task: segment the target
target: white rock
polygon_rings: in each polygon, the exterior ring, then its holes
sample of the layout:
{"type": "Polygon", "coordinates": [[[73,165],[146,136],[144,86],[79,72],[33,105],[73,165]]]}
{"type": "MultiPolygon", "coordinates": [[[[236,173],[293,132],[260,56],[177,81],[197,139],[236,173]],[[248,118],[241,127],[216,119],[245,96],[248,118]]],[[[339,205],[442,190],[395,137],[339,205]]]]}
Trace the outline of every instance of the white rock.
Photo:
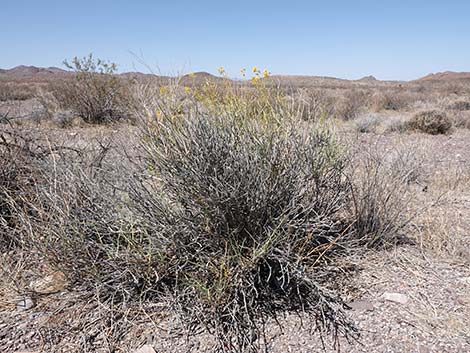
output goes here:
{"type": "Polygon", "coordinates": [[[389,301],[401,304],[406,304],[408,301],[408,297],[405,295],[400,293],[396,293],[385,292],[382,296],[383,299],[389,301]]]}
{"type": "Polygon", "coordinates": [[[154,349],[151,345],[145,345],[141,347],[137,350],[133,352],[135,353],[156,353],[154,349]]]}
{"type": "Polygon", "coordinates": [[[364,300],[357,300],[348,304],[349,308],[350,306],[352,310],[361,312],[365,312],[374,310],[374,306],[370,301],[364,300]]]}
{"type": "Polygon", "coordinates": [[[24,311],[31,309],[34,305],[34,301],[29,296],[25,296],[25,297],[18,301],[16,306],[17,310],[24,311]]]}

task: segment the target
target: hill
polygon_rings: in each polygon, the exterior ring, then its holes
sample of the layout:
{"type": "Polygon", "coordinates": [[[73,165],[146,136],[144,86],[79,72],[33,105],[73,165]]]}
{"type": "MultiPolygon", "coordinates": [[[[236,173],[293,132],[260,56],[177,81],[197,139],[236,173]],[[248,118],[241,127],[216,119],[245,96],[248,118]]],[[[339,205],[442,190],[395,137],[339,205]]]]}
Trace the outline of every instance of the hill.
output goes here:
{"type": "Polygon", "coordinates": [[[423,77],[416,80],[414,81],[417,82],[426,82],[435,81],[444,82],[455,81],[470,80],[470,72],[462,72],[444,71],[446,72],[431,73],[423,77]]]}

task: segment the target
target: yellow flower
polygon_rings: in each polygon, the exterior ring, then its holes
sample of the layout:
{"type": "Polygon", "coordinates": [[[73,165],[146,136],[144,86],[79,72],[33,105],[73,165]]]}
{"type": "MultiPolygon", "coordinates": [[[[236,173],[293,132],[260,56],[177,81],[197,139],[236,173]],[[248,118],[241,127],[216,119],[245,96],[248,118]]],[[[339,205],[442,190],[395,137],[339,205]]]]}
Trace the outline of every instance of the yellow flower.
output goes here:
{"type": "Polygon", "coordinates": [[[254,84],[258,82],[260,78],[257,76],[255,76],[251,78],[252,83],[254,84]]]}
{"type": "Polygon", "coordinates": [[[252,70],[254,72],[252,73],[257,73],[258,71],[257,67],[255,65],[252,70]]]}
{"type": "Polygon", "coordinates": [[[190,87],[186,86],[184,88],[185,93],[189,93],[190,91],[190,87]]]}
{"type": "Polygon", "coordinates": [[[266,68],[263,72],[263,77],[265,78],[269,76],[269,73],[267,69],[266,68]]]}
{"type": "Polygon", "coordinates": [[[194,74],[196,73],[192,72],[188,74],[189,77],[193,77],[196,75],[194,74]]]}
{"type": "Polygon", "coordinates": [[[221,66],[218,68],[218,73],[221,75],[223,75],[225,72],[224,68],[221,66]]]}
{"type": "Polygon", "coordinates": [[[160,93],[164,93],[164,87],[162,86],[160,86],[159,91],[160,89],[160,93]]]}
{"type": "Polygon", "coordinates": [[[159,116],[163,113],[159,110],[156,110],[155,114],[157,115],[155,116],[159,116]]]}

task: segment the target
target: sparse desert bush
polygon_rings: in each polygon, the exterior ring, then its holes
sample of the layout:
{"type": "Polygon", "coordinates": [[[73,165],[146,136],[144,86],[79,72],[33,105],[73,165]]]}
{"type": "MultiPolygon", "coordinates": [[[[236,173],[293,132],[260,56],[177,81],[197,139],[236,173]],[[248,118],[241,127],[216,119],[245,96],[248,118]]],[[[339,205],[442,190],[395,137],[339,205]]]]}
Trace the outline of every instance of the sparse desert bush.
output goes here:
{"type": "Polygon", "coordinates": [[[299,92],[299,94],[292,97],[295,106],[298,111],[296,114],[303,120],[308,121],[317,121],[324,118],[329,117],[333,115],[334,105],[334,100],[330,97],[322,90],[304,90],[299,92]]]}
{"type": "Polygon", "coordinates": [[[470,129],[470,111],[458,111],[451,115],[452,117],[452,124],[457,128],[470,129]]]}
{"type": "Polygon", "coordinates": [[[431,135],[444,134],[448,133],[452,127],[452,122],[448,116],[444,113],[439,111],[426,111],[420,112],[416,114],[409,120],[408,125],[409,129],[423,132],[431,135]]]}
{"type": "Polygon", "coordinates": [[[381,121],[380,117],[374,114],[366,114],[354,120],[354,126],[355,130],[361,133],[370,133],[375,132],[378,126],[380,125],[381,121]]]}
{"type": "Polygon", "coordinates": [[[0,80],[0,102],[5,101],[20,101],[30,99],[34,97],[36,90],[33,84],[20,83],[14,82],[8,82],[0,80]]]}
{"type": "Polygon", "coordinates": [[[402,94],[404,93],[385,91],[383,92],[378,92],[372,95],[370,99],[369,105],[374,112],[379,112],[383,110],[392,110],[397,111],[405,108],[408,103],[406,97],[402,94]]]}
{"type": "Polygon", "coordinates": [[[366,95],[363,91],[351,90],[340,96],[339,96],[334,106],[334,116],[338,119],[347,120],[351,120],[357,117],[366,104],[366,95]]]}
{"type": "Polygon", "coordinates": [[[470,109],[470,101],[466,100],[456,100],[448,105],[447,108],[447,109],[451,110],[464,111],[469,111],[470,109]]]}
{"type": "Polygon", "coordinates": [[[20,245],[24,236],[22,229],[25,225],[22,215],[29,215],[31,210],[26,206],[35,199],[33,191],[36,184],[41,182],[40,163],[46,152],[35,143],[36,138],[24,133],[20,134],[10,129],[5,129],[0,135],[0,250],[4,251],[20,245]]]}
{"type": "Polygon", "coordinates": [[[419,180],[422,170],[417,157],[408,150],[392,149],[380,151],[372,146],[365,150],[361,150],[352,163],[354,174],[351,179],[355,179],[353,196],[355,213],[355,226],[360,234],[364,234],[365,240],[369,246],[389,240],[387,235],[395,234],[417,215],[405,209],[411,204],[412,196],[409,186],[419,180]]]}
{"type": "Polygon", "coordinates": [[[409,123],[409,119],[410,118],[401,116],[399,117],[394,117],[384,120],[385,124],[385,132],[400,133],[404,133],[410,130],[409,123]]]}
{"type": "Polygon", "coordinates": [[[116,74],[116,65],[114,64],[105,62],[99,59],[95,60],[91,54],[83,59],[74,58],[71,63],[65,62],[66,66],[75,71],[75,78],[64,79],[53,83],[50,88],[53,96],[61,109],[65,110],[69,110],[81,118],[87,123],[101,123],[114,122],[123,119],[129,119],[128,102],[130,95],[128,91],[128,86],[124,80],[116,74]]]}

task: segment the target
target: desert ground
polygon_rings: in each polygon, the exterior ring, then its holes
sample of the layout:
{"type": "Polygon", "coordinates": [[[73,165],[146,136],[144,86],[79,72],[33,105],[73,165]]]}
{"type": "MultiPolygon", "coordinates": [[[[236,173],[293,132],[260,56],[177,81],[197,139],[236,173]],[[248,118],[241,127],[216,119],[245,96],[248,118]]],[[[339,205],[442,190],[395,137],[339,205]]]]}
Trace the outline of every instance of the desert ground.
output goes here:
{"type": "Polygon", "coordinates": [[[301,76],[276,76],[254,69],[251,81],[233,81],[224,76],[195,73],[176,78],[131,73],[118,75],[112,72],[67,72],[53,68],[20,67],[0,72],[0,352],[8,352],[382,352],[470,352],[470,74],[450,72],[430,75],[414,81],[380,81],[371,76],[356,80],[301,76]]]}

